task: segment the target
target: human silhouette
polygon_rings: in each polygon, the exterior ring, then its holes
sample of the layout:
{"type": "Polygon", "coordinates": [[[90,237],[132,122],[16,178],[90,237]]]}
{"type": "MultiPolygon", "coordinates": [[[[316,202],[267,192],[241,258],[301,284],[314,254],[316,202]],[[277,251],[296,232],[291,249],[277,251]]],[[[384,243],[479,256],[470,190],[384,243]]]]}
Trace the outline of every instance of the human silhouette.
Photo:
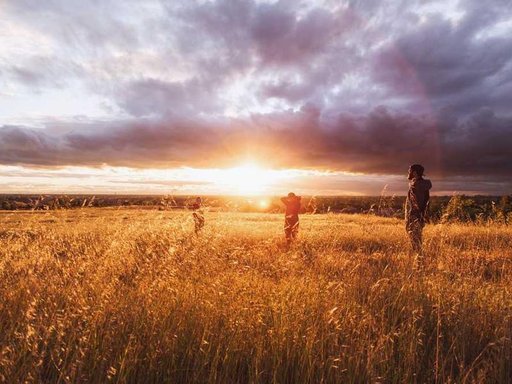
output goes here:
{"type": "Polygon", "coordinates": [[[201,208],[202,208],[202,201],[201,197],[196,197],[195,202],[191,205],[189,205],[189,209],[193,209],[193,216],[195,227],[195,233],[198,234],[200,230],[204,227],[205,221],[204,214],[201,208]]]}
{"type": "Polygon", "coordinates": [[[286,207],[284,228],[286,240],[287,240],[288,244],[296,238],[298,232],[299,226],[299,213],[301,206],[301,196],[296,196],[292,191],[285,197],[281,198],[281,200],[286,207]]]}
{"type": "Polygon", "coordinates": [[[414,164],[410,166],[408,174],[409,186],[405,207],[405,216],[406,228],[413,250],[417,256],[422,256],[422,232],[427,219],[430,194],[429,190],[433,187],[431,181],[423,178],[424,168],[421,164],[414,164]]]}

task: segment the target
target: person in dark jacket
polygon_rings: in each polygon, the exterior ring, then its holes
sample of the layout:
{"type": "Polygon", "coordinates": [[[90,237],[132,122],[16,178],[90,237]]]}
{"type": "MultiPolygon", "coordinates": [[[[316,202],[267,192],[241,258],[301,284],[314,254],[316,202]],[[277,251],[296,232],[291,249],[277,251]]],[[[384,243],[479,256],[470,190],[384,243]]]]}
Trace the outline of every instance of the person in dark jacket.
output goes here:
{"type": "Polygon", "coordinates": [[[286,208],[284,228],[286,240],[289,243],[295,239],[297,235],[299,226],[299,214],[301,206],[301,196],[297,196],[292,192],[290,192],[287,197],[280,198],[286,208]]]}
{"type": "Polygon", "coordinates": [[[410,166],[408,174],[409,186],[405,207],[405,220],[407,233],[411,242],[412,248],[415,253],[420,256],[422,255],[422,232],[428,217],[428,211],[430,192],[432,185],[431,181],[423,178],[424,172],[424,167],[419,164],[414,164],[410,166]]]}
{"type": "Polygon", "coordinates": [[[194,203],[190,205],[189,204],[189,209],[193,209],[193,216],[195,227],[195,233],[198,234],[200,230],[204,227],[205,221],[204,214],[201,208],[202,208],[202,201],[201,197],[197,197],[194,203]]]}

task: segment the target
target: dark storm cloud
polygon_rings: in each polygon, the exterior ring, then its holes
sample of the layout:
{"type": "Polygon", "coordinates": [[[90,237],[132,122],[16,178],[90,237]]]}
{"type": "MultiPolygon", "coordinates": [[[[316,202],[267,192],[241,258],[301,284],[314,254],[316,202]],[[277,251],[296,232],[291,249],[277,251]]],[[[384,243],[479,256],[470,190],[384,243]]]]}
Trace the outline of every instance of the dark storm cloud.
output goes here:
{"type": "Polygon", "coordinates": [[[53,137],[44,131],[15,126],[3,126],[0,130],[0,162],[3,164],[22,164],[45,165],[59,165],[59,160],[55,164],[49,159],[53,156],[59,157],[63,147],[59,142],[59,138],[53,137]]]}
{"type": "Polygon", "coordinates": [[[254,115],[248,120],[220,120],[215,123],[202,119],[169,119],[166,123],[156,122],[113,124],[93,124],[82,131],[51,136],[40,130],[9,126],[0,129],[0,161],[4,164],[45,165],[99,165],[106,164],[139,167],[163,167],[184,165],[207,167],[212,164],[229,165],[249,154],[268,161],[271,165],[279,167],[317,167],[356,172],[386,174],[401,174],[412,162],[423,162],[429,170],[435,176],[478,175],[493,176],[500,180],[510,178],[512,166],[512,118],[499,118],[489,110],[483,110],[466,120],[460,121],[447,116],[438,121],[425,117],[390,112],[382,106],[365,116],[342,114],[328,121],[321,121],[320,109],[307,105],[301,111],[254,115]],[[448,128],[442,125],[455,125],[448,128]]]}
{"type": "Polygon", "coordinates": [[[375,61],[374,70],[375,78],[401,93],[417,94],[419,86],[426,92],[426,96],[435,108],[451,107],[457,109],[460,114],[471,113],[485,106],[490,106],[496,109],[502,109],[506,102],[502,97],[504,89],[510,90],[512,57],[512,40],[505,34],[492,35],[490,31],[499,21],[512,21],[512,11],[502,2],[486,3],[473,1],[466,3],[465,16],[456,24],[443,17],[441,13],[433,14],[417,28],[399,36],[390,44],[379,52],[375,61]]]}

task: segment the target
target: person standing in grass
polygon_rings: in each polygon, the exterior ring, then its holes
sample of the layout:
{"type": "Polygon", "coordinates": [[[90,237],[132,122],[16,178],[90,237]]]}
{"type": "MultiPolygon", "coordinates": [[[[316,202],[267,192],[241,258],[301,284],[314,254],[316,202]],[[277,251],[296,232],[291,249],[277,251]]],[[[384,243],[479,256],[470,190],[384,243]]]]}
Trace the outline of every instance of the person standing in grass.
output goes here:
{"type": "Polygon", "coordinates": [[[412,245],[412,249],[418,256],[422,256],[422,232],[427,220],[430,192],[432,185],[431,181],[423,178],[424,168],[421,164],[414,164],[410,166],[408,174],[409,186],[405,207],[405,214],[406,230],[412,245]]]}
{"type": "Polygon", "coordinates": [[[286,208],[285,215],[285,222],[284,226],[285,236],[288,244],[296,238],[298,232],[299,224],[299,214],[301,206],[301,196],[297,196],[292,192],[290,192],[287,197],[280,198],[286,208]]]}
{"type": "Polygon", "coordinates": [[[201,197],[196,197],[196,198],[195,202],[191,205],[188,207],[193,210],[193,216],[195,227],[195,233],[198,234],[200,230],[204,227],[205,221],[204,214],[201,208],[202,208],[202,201],[201,197]]]}

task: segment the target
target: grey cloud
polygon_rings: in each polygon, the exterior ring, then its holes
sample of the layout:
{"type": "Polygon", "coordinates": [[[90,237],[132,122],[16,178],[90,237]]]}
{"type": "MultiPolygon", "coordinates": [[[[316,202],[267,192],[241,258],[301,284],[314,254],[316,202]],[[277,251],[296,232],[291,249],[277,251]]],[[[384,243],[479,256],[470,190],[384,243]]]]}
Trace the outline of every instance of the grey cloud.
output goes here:
{"type": "Polygon", "coordinates": [[[487,38],[479,38],[478,35],[494,24],[498,17],[512,17],[512,13],[505,8],[498,8],[486,5],[469,7],[458,25],[454,25],[439,14],[430,16],[423,25],[397,38],[394,44],[389,44],[376,57],[373,70],[376,78],[398,93],[418,96],[422,91],[435,108],[450,106],[458,110],[463,115],[485,106],[499,106],[503,102],[495,96],[510,79],[510,72],[505,69],[512,64],[512,42],[508,37],[498,36],[487,38]]]}
{"type": "Polygon", "coordinates": [[[139,42],[138,33],[129,22],[117,17],[131,7],[134,11],[138,9],[136,1],[119,2],[110,0],[104,1],[74,2],[63,0],[51,0],[42,2],[35,0],[17,0],[15,1],[7,1],[5,6],[8,11],[21,22],[26,23],[43,34],[63,43],[62,48],[68,53],[77,48],[81,49],[94,50],[108,46],[132,47],[139,42]]]}
{"type": "Polygon", "coordinates": [[[238,2],[223,0],[215,2],[174,4],[166,3],[169,14],[169,43],[178,50],[181,59],[191,71],[191,78],[179,81],[172,81],[144,76],[117,82],[113,96],[120,107],[134,116],[162,116],[171,113],[210,114],[221,114],[226,107],[222,91],[238,78],[251,73],[256,77],[269,75],[285,77],[289,75],[296,75],[305,79],[302,88],[295,91],[295,96],[290,96],[294,84],[283,87],[287,80],[278,80],[264,84],[261,89],[256,86],[253,92],[256,97],[268,98],[273,97],[291,99],[302,102],[309,99],[318,101],[319,96],[310,94],[314,85],[321,93],[338,71],[329,70],[330,74],[325,71],[326,64],[311,66],[315,62],[335,61],[337,67],[342,67],[347,59],[334,59],[331,54],[325,58],[322,54],[339,43],[335,38],[352,27],[352,18],[341,11],[331,13],[324,9],[314,8],[301,15],[290,3],[259,4],[248,0],[238,2]]]}
{"type": "MultiPolygon", "coordinates": [[[[260,65],[277,64],[285,64],[298,65],[305,59],[319,53],[337,37],[351,26],[350,19],[339,11],[331,12],[319,7],[314,8],[303,14],[298,13],[301,7],[300,3],[278,1],[274,3],[259,3],[253,0],[233,1],[225,0],[199,4],[189,3],[179,7],[168,5],[169,14],[179,20],[181,30],[177,30],[176,42],[186,55],[214,47],[218,49],[213,52],[217,56],[220,50],[227,49],[235,59],[239,54],[261,60],[260,65]]],[[[250,66],[253,63],[249,60],[243,63],[250,66]]]]}
{"type": "Polygon", "coordinates": [[[3,5],[3,10],[9,19],[19,26],[21,31],[28,30],[35,36],[40,36],[44,48],[39,51],[36,45],[34,52],[21,50],[13,57],[2,57],[0,52],[0,62],[5,62],[2,76],[6,79],[14,81],[37,90],[46,88],[63,87],[69,81],[79,81],[92,90],[107,93],[113,84],[102,84],[100,88],[97,83],[107,80],[115,81],[124,76],[131,76],[131,71],[121,71],[110,64],[119,59],[119,53],[125,56],[151,46],[157,35],[154,30],[154,21],[151,14],[144,9],[143,3],[130,0],[119,2],[113,0],[82,2],[59,0],[40,1],[32,0],[6,1],[3,5]],[[139,11],[137,21],[127,16],[139,11]]]}
{"type": "Polygon", "coordinates": [[[170,117],[165,121],[146,121],[103,124],[91,124],[80,132],[74,131],[51,137],[42,131],[19,127],[5,127],[0,130],[0,161],[4,164],[49,165],[99,165],[104,164],[143,167],[164,167],[188,165],[203,167],[211,166],[213,162],[218,165],[229,165],[248,154],[267,161],[278,167],[309,167],[381,174],[400,174],[413,162],[424,163],[432,175],[493,176],[502,181],[510,177],[512,166],[512,119],[498,117],[489,110],[484,110],[465,120],[453,119],[449,113],[441,120],[393,112],[381,106],[367,115],[341,114],[335,118],[323,119],[320,110],[308,104],[301,111],[254,115],[249,119],[223,119],[214,123],[210,120],[170,117]]]}
{"type": "Polygon", "coordinates": [[[83,68],[77,63],[70,61],[65,65],[60,61],[48,56],[35,55],[26,59],[22,62],[18,63],[6,68],[5,75],[10,77],[32,90],[38,90],[47,87],[63,87],[67,81],[84,74],[83,68]]]}
{"type": "Polygon", "coordinates": [[[41,130],[15,126],[3,126],[0,130],[0,162],[4,164],[22,164],[45,165],[60,165],[64,159],[60,157],[62,146],[61,138],[52,135],[41,130]]]}
{"type": "MultiPolygon", "coordinates": [[[[74,63],[65,57],[87,52],[87,59],[97,58],[101,66],[92,77],[84,71],[75,74],[97,91],[112,97],[128,112],[136,116],[168,112],[167,103],[158,101],[166,94],[174,103],[180,94],[186,99],[184,87],[195,87],[193,98],[198,104],[182,103],[199,113],[222,112],[223,108],[208,109],[211,103],[204,103],[204,98],[222,104],[222,90],[238,77],[250,74],[272,78],[255,87],[254,95],[262,101],[269,97],[278,98],[297,104],[309,101],[331,104],[332,108],[350,110],[336,100],[329,101],[331,91],[340,85],[347,74],[367,79],[355,98],[372,100],[366,104],[371,108],[395,98],[403,100],[424,97],[436,108],[453,106],[465,114],[486,105],[501,111],[506,110],[503,99],[511,88],[510,81],[512,42],[504,36],[478,40],[477,36],[498,21],[512,18],[507,2],[499,1],[483,4],[476,0],[458,4],[466,13],[458,25],[454,25],[443,14],[426,14],[427,20],[422,24],[414,10],[420,8],[421,2],[368,2],[352,1],[349,8],[328,6],[320,3],[306,10],[302,2],[280,1],[273,3],[260,3],[253,0],[193,2],[154,2],[150,12],[141,3],[132,1],[120,3],[115,1],[76,3],[57,1],[40,2],[32,0],[9,1],[7,9],[21,21],[60,42],[63,53],[54,59],[63,63],[58,69],[61,74],[74,63]],[[110,49],[127,55],[147,47],[154,48],[163,65],[189,70],[192,80],[174,80],[140,72],[135,66],[125,65],[119,68],[110,64],[117,59],[110,54],[110,49]],[[150,112],[149,102],[139,108],[131,101],[139,99],[135,94],[138,88],[143,96],[149,93],[157,99],[150,112]],[[370,91],[372,83],[389,87],[387,95],[370,91]],[[140,13],[139,24],[125,15],[140,13]],[[98,72],[109,75],[97,80],[98,72]]],[[[51,77],[58,78],[54,70],[40,71],[37,64],[29,63],[13,67],[17,78],[28,83],[51,77]]]]}
{"type": "Polygon", "coordinates": [[[262,85],[260,89],[261,96],[264,98],[276,98],[285,99],[292,102],[298,102],[306,99],[312,94],[313,90],[313,86],[309,83],[298,83],[291,80],[282,79],[277,81],[267,83],[262,85]]]}
{"type": "Polygon", "coordinates": [[[177,114],[188,114],[192,115],[200,112],[213,112],[222,107],[207,91],[210,89],[210,84],[195,78],[181,82],[168,82],[160,80],[148,78],[134,81],[123,85],[116,91],[118,103],[121,107],[132,115],[138,117],[143,116],[177,114]]]}
{"type": "Polygon", "coordinates": [[[343,32],[346,27],[345,22],[338,14],[334,14],[322,9],[313,9],[300,18],[291,10],[280,9],[278,2],[277,5],[261,5],[256,11],[250,28],[250,32],[260,58],[265,63],[271,64],[300,65],[306,60],[314,60],[316,55],[322,53],[331,42],[343,32]]]}

